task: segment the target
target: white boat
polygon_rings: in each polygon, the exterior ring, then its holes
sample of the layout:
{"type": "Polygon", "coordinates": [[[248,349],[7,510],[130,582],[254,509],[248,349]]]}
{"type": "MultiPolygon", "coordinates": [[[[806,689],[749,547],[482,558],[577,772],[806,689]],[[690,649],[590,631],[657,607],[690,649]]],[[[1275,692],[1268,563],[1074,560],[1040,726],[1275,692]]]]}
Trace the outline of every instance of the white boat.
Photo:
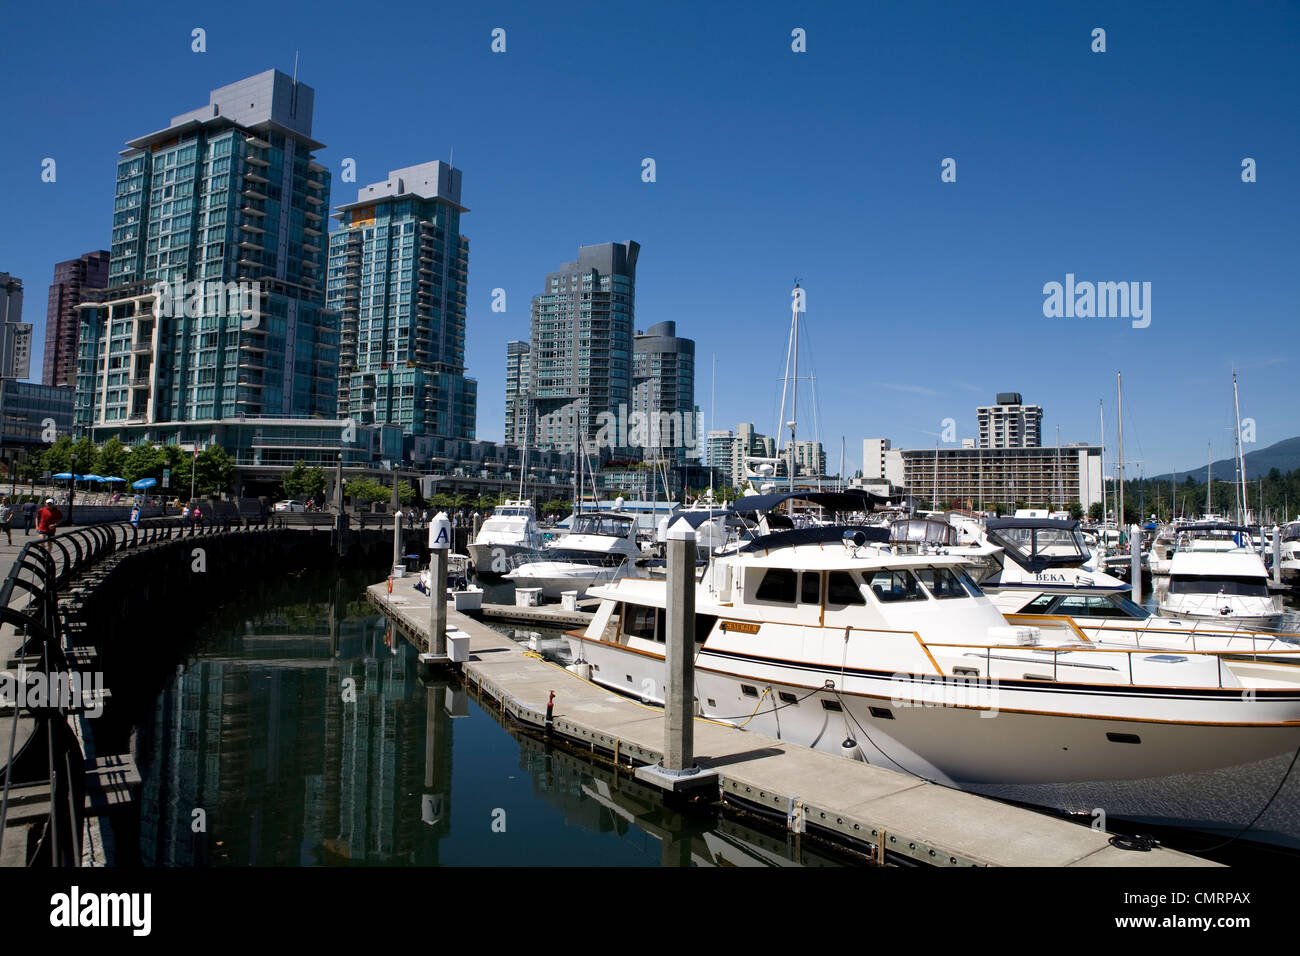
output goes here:
{"type": "Polygon", "coordinates": [[[1294,521],[1285,525],[1282,530],[1281,555],[1281,575],[1283,583],[1293,587],[1300,586],[1300,521],[1294,521]]]}
{"type": "Polygon", "coordinates": [[[503,576],[518,588],[540,588],[544,597],[558,600],[565,591],[576,591],[579,598],[591,587],[598,583],[611,581],[622,572],[625,562],[639,557],[641,552],[637,542],[637,522],[635,516],[615,511],[574,514],[569,532],[548,549],[530,554],[516,555],[512,569],[503,576]]]}
{"type": "MultiPolygon", "coordinates": [[[[1124,792],[1126,815],[1172,822],[1211,823],[1243,806],[1259,806],[1268,794],[1231,772],[1209,805],[1188,798],[1186,774],[1211,773],[1292,753],[1300,744],[1300,694],[1286,650],[1278,654],[1289,666],[1200,651],[1174,653],[1093,644],[1066,620],[1043,621],[1040,626],[1012,626],[965,572],[965,560],[957,555],[893,554],[887,546],[864,545],[862,529],[823,527],[780,532],[756,539],[734,554],[715,557],[696,593],[695,694],[700,715],[949,785],[1060,808],[1083,792],[1095,807],[1124,792]],[[1129,782],[1145,780],[1137,806],[1129,782]]],[[[590,665],[592,681],[654,703],[663,702],[666,583],[625,577],[590,592],[603,600],[589,628],[568,633],[574,658],[590,665]]]]}
{"type": "Polygon", "coordinates": [[[534,510],[531,500],[508,500],[496,508],[483,524],[474,540],[468,547],[475,571],[481,574],[501,575],[510,570],[512,558],[521,553],[538,551],[543,545],[534,510]]]}
{"type": "Polygon", "coordinates": [[[1284,610],[1281,597],[1270,593],[1267,570],[1259,553],[1252,548],[1247,528],[1234,525],[1212,524],[1187,526],[1180,530],[1176,549],[1170,565],[1169,586],[1158,605],[1161,615],[1188,619],[1211,620],[1224,624],[1261,629],[1276,629],[1282,620],[1284,610]]]}
{"type": "MultiPolygon", "coordinates": [[[[481,611],[484,590],[473,583],[470,577],[471,559],[466,555],[452,553],[447,555],[448,565],[444,591],[446,600],[452,602],[456,611],[481,611]]],[[[429,594],[431,572],[427,568],[421,571],[419,584],[416,589],[424,593],[429,594]]]]}

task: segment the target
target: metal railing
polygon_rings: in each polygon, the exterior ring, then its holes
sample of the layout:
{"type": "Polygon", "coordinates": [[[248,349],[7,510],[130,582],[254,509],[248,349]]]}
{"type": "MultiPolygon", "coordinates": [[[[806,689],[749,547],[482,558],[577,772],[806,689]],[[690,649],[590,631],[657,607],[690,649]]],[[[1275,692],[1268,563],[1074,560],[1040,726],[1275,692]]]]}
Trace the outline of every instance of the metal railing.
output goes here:
{"type": "Polygon", "coordinates": [[[69,718],[87,708],[85,696],[73,700],[53,688],[74,688],[84,696],[80,679],[74,677],[64,646],[64,630],[59,605],[60,593],[74,579],[115,553],[179,539],[264,531],[271,526],[266,520],[245,521],[236,516],[191,522],[176,517],[86,526],[57,535],[47,540],[24,545],[0,588],[0,637],[18,637],[13,662],[18,669],[17,697],[10,703],[9,726],[0,731],[0,759],[4,760],[0,788],[0,857],[7,839],[16,836],[7,829],[11,810],[21,805],[24,820],[40,820],[32,807],[49,799],[43,829],[24,849],[23,858],[28,865],[80,866],[85,794],[85,756],[69,718]],[[30,682],[43,680],[47,692],[39,696],[25,693],[30,682]]]}

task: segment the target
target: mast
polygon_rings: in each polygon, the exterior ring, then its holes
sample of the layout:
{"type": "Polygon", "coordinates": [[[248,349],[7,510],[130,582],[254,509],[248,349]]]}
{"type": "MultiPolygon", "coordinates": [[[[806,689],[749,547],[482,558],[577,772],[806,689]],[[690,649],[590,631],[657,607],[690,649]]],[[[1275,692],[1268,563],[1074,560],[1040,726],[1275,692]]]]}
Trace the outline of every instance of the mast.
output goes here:
{"type": "MultiPolygon", "coordinates": [[[[712,377],[710,433],[715,429],[716,409],[716,352],[712,359],[712,377]]],[[[714,496],[713,477],[714,473],[713,466],[709,464],[709,475],[710,479],[709,492],[710,507],[712,507],[714,496]]],[[[708,458],[708,438],[706,434],[706,447],[705,451],[706,459],[708,458]]]]}
{"type": "Polygon", "coordinates": [[[1104,454],[1105,440],[1104,417],[1104,407],[1103,400],[1099,399],[1099,410],[1101,433],[1101,471],[1103,499],[1102,503],[1103,507],[1102,526],[1106,524],[1107,508],[1107,499],[1105,479],[1105,459],[1104,454]]]}
{"type": "Polygon", "coordinates": [[[845,483],[844,473],[845,469],[845,436],[842,435],[841,444],[841,463],[839,471],[839,482],[840,490],[843,491],[846,486],[845,483]]]}
{"type": "Polygon", "coordinates": [[[1240,411],[1238,389],[1236,373],[1234,369],[1233,376],[1234,406],[1235,411],[1234,424],[1234,431],[1240,479],[1240,510],[1238,523],[1242,525],[1246,524],[1247,500],[1247,480],[1244,465],[1244,455],[1240,435],[1240,411]]]}
{"type": "Polygon", "coordinates": [[[1208,519],[1212,510],[1211,496],[1212,478],[1211,480],[1212,464],[1212,443],[1207,442],[1207,486],[1205,514],[1208,519]]]}
{"type": "Polygon", "coordinates": [[[796,293],[793,298],[792,309],[792,351],[793,371],[792,386],[791,419],[788,423],[791,433],[789,453],[789,467],[790,491],[794,490],[795,477],[794,446],[796,433],[797,415],[798,351],[798,324],[799,286],[796,279],[795,287],[796,293]]]}
{"type": "Polygon", "coordinates": [[[526,400],[525,409],[525,428],[523,444],[521,448],[521,473],[520,480],[519,501],[521,502],[525,500],[528,443],[529,429],[531,422],[531,402],[526,400]]]}
{"type": "Polygon", "coordinates": [[[939,511],[938,500],[938,485],[939,463],[939,446],[936,442],[936,452],[934,474],[934,488],[932,504],[932,510],[939,511]]]}
{"type": "Polygon", "coordinates": [[[1117,373],[1118,434],[1118,452],[1117,475],[1118,488],[1117,509],[1117,525],[1120,530],[1121,540],[1123,536],[1124,517],[1123,451],[1122,382],[1122,373],[1117,373]]]}

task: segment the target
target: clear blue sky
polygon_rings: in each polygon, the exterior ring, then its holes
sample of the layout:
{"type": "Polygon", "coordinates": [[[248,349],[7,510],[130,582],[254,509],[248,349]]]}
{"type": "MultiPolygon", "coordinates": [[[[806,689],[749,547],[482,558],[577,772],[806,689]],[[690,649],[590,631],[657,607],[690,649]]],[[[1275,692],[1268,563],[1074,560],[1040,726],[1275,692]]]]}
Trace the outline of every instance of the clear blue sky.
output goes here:
{"type": "MultiPolygon", "coordinates": [[[[1229,454],[1232,367],[1241,373],[1242,414],[1257,421],[1257,448],[1300,433],[1297,264],[1300,260],[1300,4],[1277,3],[629,4],[398,5],[323,2],[312,6],[231,3],[188,11],[173,3],[87,4],[83,11],[28,4],[6,11],[6,55],[0,66],[5,135],[0,155],[0,269],[22,277],[37,341],[32,370],[39,376],[47,289],[54,263],[109,244],[115,157],[126,141],[206,102],[209,90],[272,67],[292,71],[317,91],[314,133],[334,174],[334,205],[356,197],[338,175],[344,157],[356,159],[359,185],[382,179],[390,169],[454,155],[463,176],[470,250],[467,367],[479,382],[479,437],[502,437],[505,341],[528,336],[528,305],[546,273],[574,257],[578,244],[633,239],[642,243],[636,306],[638,328],[669,318],[697,342],[697,399],[707,425],[754,421],[768,435],[776,423],[794,277],[808,289],[806,368],[816,372],[820,431],[833,472],[846,435],[849,471],[858,468],[861,437],[886,436],[902,447],[933,447],[944,418],[956,419],[958,438],[975,434],[975,406],[1009,390],[1045,407],[1044,438],[1097,441],[1100,398],[1114,449],[1115,372],[1125,373],[1125,452],[1148,474],[1203,465],[1206,441],[1229,454]],[[1134,330],[1126,319],[1044,318],[1042,286],[1069,273],[1081,280],[1152,282],[1151,327],[1134,330]],[[58,182],[40,182],[41,159],[57,159],[58,182]],[[190,52],[192,28],[207,30],[207,53],[190,52]],[[1241,182],[1242,158],[1257,160],[1258,182],[1241,182]],[[506,53],[489,51],[493,27],[506,29],[506,53]],[[957,182],[939,181],[944,157],[957,160],[957,182]],[[507,289],[507,312],[489,310],[494,287],[507,289]],[[1106,53],[1090,52],[1092,28],[1106,29],[1106,53]],[[641,182],[642,158],[656,159],[657,182],[641,182]],[[791,52],[793,28],[806,29],[807,53],[791,52]],[[716,413],[711,415],[711,362],[717,356],[716,413]]],[[[812,437],[812,408],[800,408],[801,437],[812,437]]]]}

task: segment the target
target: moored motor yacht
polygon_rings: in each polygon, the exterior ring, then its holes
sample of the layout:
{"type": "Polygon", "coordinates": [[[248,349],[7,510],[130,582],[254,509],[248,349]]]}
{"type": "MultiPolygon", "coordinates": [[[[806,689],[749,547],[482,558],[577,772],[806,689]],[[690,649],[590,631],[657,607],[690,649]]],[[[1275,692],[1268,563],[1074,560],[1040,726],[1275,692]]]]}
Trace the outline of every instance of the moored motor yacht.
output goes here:
{"type": "MultiPolygon", "coordinates": [[[[968,790],[995,790],[999,796],[1056,806],[1055,786],[1087,784],[1090,799],[1103,800],[1108,790],[1132,780],[1157,781],[1148,802],[1128,815],[1202,821],[1223,811],[1184,800],[1171,802],[1161,788],[1185,786],[1183,776],[1291,754],[1300,744],[1300,686],[1281,665],[1201,651],[1167,653],[1147,648],[1098,646],[1066,620],[1044,620],[1037,626],[1011,625],[965,571],[965,558],[949,554],[896,554],[858,528],[826,526],[782,531],[755,539],[734,554],[716,556],[696,591],[695,694],[700,715],[968,790]]],[[[592,681],[657,703],[663,701],[666,588],[664,581],[626,578],[590,591],[603,600],[589,627],[567,634],[575,657],[590,666],[592,681]]],[[[1233,794],[1229,806],[1255,805],[1266,796],[1248,787],[1233,794]]]]}
{"type": "Polygon", "coordinates": [[[474,540],[468,547],[475,571],[480,574],[502,575],[510,570],[511,559],[518,554],[537,551],[544,545],[536,520],[536,513],[530,500],[507,500],[496,508],[480,528],[474,540]]]}
{"type": "Polygon", "coordinates": [[[617,510],[573,515],[569,532],[550,547],[541,551],[516,555],[512,561],[512,569],[503,576],[518,588],[540,588],[544,597],[558,600],[565,591],[576,591],[579,598],[592,586],[599,582],[612,580],[622,572],[626,562],[637,559],[641,553],[637,540],[637,522],[635,516],[617,510]]]}
{"type": "Polygon", "coordinates": [[[1251,628],[1274,629],[1280,624],[1284,612],[1281,597],[1270,593],[1267,570],[1261,557],[1251,546],[1248,530],[1240,525],[1189,525],[1179,531],[1177,546],[1170,567],[1168,591],[1158,601],[1162,616],[1212,621],[1251,628]]]}
{"type": "Polygon", "coordinates": [[[1283,583],[1293,587],[1300,586],[1300,521],[1294,521],[1285,525],[1282,530],[1281,555],[1281,575],[1283,583]]]}

